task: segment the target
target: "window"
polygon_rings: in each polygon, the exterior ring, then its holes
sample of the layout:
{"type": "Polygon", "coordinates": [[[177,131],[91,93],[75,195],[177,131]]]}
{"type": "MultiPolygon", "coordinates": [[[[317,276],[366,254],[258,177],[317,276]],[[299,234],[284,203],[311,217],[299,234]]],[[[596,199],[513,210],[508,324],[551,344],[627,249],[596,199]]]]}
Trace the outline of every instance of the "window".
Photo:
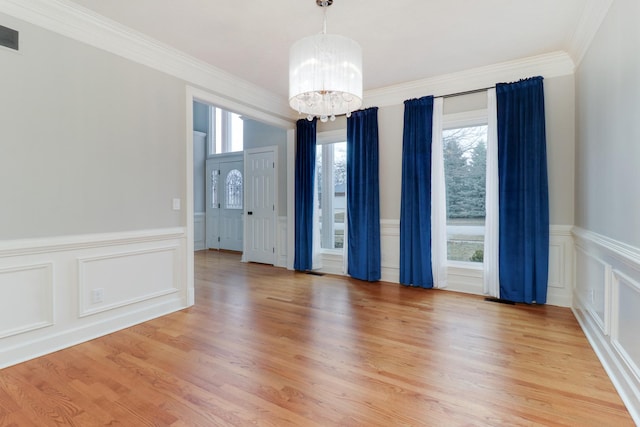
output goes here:
{"type": "Polygon", "coordinates": [[[487,124],[451,128],[443,131],[443,145],[446,197],[447,221],[447,258],[451,261],[476,262],[483,263],[485,215],[485,195],[487,124]]]}
{"type": "Polygon", "coordinates": [[[237,169],[233,169],[226,175],[226,198],[225,207],[228,209],[243,209],[243,182],[242,173],[237,169]]]}
{"type": "Polygon", "coordinates": [[[318,217],[320,233],[321,248],[326,250],[339,249],[343,248],[344,240],[346,205],[346,142],[341,142],[318,144],[316,148],[316,206],[319,213],[318,217]]]}
{"type": "Polygon", "coordinates": [[[211,208],[212,208],[216,209],[220,207],[219,205],[218,196],[218,178],[220,171],[218,170],[212,170],[211,173],[211,208]]]}
{"type": "Polygon", "coordinates": [[[209,155],[231,152],[243,151],[243,120],[240,115],[215,107],[211,107],[210,124],[210,130],[209,134],[214,136],[209,140],[209,155]]]}

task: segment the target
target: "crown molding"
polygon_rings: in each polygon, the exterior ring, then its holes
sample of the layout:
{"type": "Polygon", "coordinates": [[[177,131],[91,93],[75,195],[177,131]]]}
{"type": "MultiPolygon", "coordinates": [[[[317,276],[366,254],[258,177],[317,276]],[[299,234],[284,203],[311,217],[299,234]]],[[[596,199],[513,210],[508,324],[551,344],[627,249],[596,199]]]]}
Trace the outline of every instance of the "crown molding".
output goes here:
{"type": "Polygon", "coordinates": [[[569,51],[577,67],[581,62],[595,36],[606,16],[614,0],[588,0],[586,4],[575,32],[569,44],[569,51]]]}
{"type": "MultiPolygon", "coordinates": [[[[0,0],[0,11],[14,17],[73,39],[112,53],[176,77],[231,102],[254,108],[286,122],[298,120],[298,114],[290,109],[287,101],[271,92],[206,63],[67,0],[0,0]]],[[[365,91],[363,108],[402,104],[404,100],[431,94],[437,96],[491,86],[500,81],[512,81],[535,75],[541,75],[546,78],[573,74],[575,67],[574,62],[566,52],[559,51],[550,53],[423,79],[377,89],[365,91]]],[[[610,4],[612,0],[590,0],[588,9],[595,9],[606,14],[606,10],[597,6],[600,1],[610,4]]],[[[581,22],[596,22],[584,17],[593,15],[586,11],[581,22]]],[[[599,27],[602,19],[596,21],[599,27]]],[[[587,23],[580,26],[588,28],[587,23]]]]}
{"type": "Polygon", "coordinates": [[[374,106],[385,106],[401,104],[408,99],[429,95],[439,96],[493,86],[498,82],[508,82],[534,76],[541,76],[548,78],[574,74],[574,63],[570,56],[564,51],[554,52],[462,71],[367,91],[364,94],[363,108],[374,106]]]}
{"type": "Polygon", "coordinates": [[[0,0],[0,12],[100,49],[104,50],[186,81],[227,99],[258,109],[287,121],[291,121],[291,110],[286,99],[282,99],[275,94],[153,39],[67,0],[0,0]]]}

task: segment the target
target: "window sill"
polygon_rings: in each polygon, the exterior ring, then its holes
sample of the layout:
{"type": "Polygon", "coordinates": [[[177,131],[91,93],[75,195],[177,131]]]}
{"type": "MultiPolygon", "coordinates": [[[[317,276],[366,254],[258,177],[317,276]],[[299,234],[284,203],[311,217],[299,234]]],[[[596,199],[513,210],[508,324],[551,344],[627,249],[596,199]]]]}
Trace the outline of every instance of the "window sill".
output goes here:
{"type": "Polygon", "coordinates": [[[484,270],[483,263],[476,262],[454,261],[447,261],[447,267],[452,268],[460,269],[475,270],[480,271],[484,270]]]}
{"type": "Polygon", "coordinates": [[[326,255],[338,256],[342,257],[343,255],[343,249],[321,249],[319,254],[326,255]]]}

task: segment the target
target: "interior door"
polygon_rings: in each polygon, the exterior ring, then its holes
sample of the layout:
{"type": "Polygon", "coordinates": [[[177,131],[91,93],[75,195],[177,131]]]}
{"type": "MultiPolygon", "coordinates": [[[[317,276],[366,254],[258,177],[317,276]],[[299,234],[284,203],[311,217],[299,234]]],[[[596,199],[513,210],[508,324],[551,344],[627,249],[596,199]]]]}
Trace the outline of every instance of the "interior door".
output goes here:
{"type": "Polygon", "coordinates": [[[246,190],[247,237],[245,257],[246,261],[270,264],[275,264],[275,243],[276,213],[275,209],[276,197],[275,163],[276,149],[272,147],[264,150],[248,150],[245,157],[247,181],[246,190]]]}
{"type": "Polygon", "coordinates": [[[206,244],[209,249],[220,249],[236,251],[243,251],[243,213],[244,173],[242,153],[231,156],[226,156],[222,158],[211,158],[207,159],[206,175],[207,179],[206,196],[206,244]]]}

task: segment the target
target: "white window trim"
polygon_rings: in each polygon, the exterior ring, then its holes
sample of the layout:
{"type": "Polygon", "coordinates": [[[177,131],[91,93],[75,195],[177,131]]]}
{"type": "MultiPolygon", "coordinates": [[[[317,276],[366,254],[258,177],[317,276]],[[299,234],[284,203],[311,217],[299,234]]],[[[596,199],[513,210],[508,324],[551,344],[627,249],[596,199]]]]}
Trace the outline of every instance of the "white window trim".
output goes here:
{"type": "Polygon", "coordinates": [[[486,125],[488,124],[488,109],[480,109],[465,112],[443,115],[443,130],[475,126],[486,125]]]}
{"type": "MultiPolygon", "coordinates": [[[[340,263],[344,263],[344,249],[330,249],[320,248],[318,252],[322,258],[322,263],[323,267],[318,270],[333,274],[340,274],[342,275],[347,274],[341,269],[331,268],[332,260],[338,259],[340,263]]],[[[346,128],[328,131],[324,131],[316,133],[316,144],[320,145],[338,143],[346,141],[346,128]]],[[[345,215],[345,223],[346,221],[346,213],[345,215]]]]}
{"type": "Polygon", "coordinates": [[[236,154],[241,151],[231,151],[232,147],[232,116],[233,112],[214,105],[208,105],[209,109],[209,139],[207,145],[207,157],[210,158],[214,156],[225,154],[236,154]],[[217,125],[216,112],[219,110],[221,114],[221,127],[220,131],[221,143],[220,141],[221,152],[216,152],[217,125]]]}
{"type": "Polygon", "coordinates": [[[316,144],[318,145],[335,143],[342,142],[346,141],[346,129],[339,129],[335,130],[318,132],[316,136],[316,144]]]}
{"type": "MultiPolygon", "coordinates": [[[[477,109],[479,110],[474,110],[443,115],[443,131],[447,130],[467,127],[488,125],[488,109],[477,109]]],[[[447,267],[471,270],[483,270],[484,262],[475,262],[467,261],[449,260],[447,257],[447,267]]]]}

